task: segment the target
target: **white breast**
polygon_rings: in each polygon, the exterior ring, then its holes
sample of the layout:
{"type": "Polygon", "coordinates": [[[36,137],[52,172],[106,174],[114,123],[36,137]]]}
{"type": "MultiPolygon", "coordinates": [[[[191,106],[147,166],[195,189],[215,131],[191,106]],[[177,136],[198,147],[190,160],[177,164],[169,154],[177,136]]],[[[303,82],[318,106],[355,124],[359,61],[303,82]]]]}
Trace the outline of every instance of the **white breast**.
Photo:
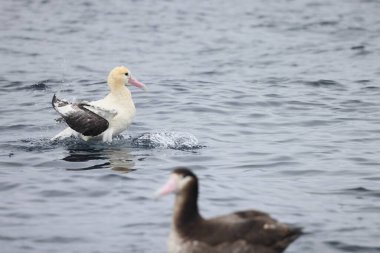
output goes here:
{"type": "Polygon", "coordinates": [[[113,135],[118,135],[123,131],[127,129],[127,127],[131,124],[136,112],[134,104],[130,96],[115,96],[112,94],[110,94],[101,100],[91,102],[90,105],[97,106],[106,110],[113,111],[116,113],[114,117],[107,119],[110,123],[109,128],[113,130],[113,135]]]}

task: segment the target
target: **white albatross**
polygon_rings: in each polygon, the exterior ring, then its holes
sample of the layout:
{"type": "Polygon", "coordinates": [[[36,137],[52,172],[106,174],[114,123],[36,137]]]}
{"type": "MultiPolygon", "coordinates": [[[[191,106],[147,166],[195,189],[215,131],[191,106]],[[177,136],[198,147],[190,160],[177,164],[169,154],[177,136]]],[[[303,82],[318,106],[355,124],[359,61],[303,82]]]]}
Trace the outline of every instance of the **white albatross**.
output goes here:
{"type": "Polygon", "coordinates": [[[125,130],[131,123],[136,111],[132,98],[131,93],[125,85],[132,85],[145,90],[145,85],[132,77],[130,71],[124,65],[113,69],[109,74],[107,82],[111,92],[104,98],[96,101],[76,103],[72,103],[58,99],[54,94],[52,101],[52,106],[63,118],[69,126],[50,140],[61,140],[70,137],[79,137],[86,141],[93,138],[102,139],[103,142],[112,142],[112,138],[125,130]]]}

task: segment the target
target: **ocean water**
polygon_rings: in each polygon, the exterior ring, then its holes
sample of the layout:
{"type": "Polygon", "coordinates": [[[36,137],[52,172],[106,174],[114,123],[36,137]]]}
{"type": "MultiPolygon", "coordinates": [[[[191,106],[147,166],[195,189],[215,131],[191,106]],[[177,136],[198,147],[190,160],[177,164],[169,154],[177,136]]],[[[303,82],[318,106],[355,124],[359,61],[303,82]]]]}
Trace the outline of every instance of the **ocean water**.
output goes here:
{"type": "Polygon", "coordinates": [[[0,236],[1,253],[47,252],[51,253],[142,252],[165,252],[173,204],[173,196],[154,201],[153,192],[164,183],[175,166],[188,166],[200,177],[200,209],[203,216],[208,217],[251,208],[268,212],[281,221],[304,227],[306,234],[291,245],[286,252],[295,253],[380,252],[380,14],[380,2],[367,0],[328,0],[157,1],[93,1],[5,0],[0,3],[0,236]],[[65,127],[50,104],[53,94],[74,101],[100,99],[107,93],[106,77],[111,68],[125,64],[138,79],[148,85],[148,93],[131,87],[137,113],[134,124],[111,144],[72,140],[53,142],[48,140],[65,127]]]}

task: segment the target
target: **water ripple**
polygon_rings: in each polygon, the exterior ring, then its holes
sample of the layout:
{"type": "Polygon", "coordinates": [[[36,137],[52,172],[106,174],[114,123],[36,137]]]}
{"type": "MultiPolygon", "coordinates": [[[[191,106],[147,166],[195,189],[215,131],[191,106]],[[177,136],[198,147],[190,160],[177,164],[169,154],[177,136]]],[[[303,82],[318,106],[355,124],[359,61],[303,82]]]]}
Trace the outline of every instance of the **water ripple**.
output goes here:
{"type": "Polygon", "coordinates": [[[357,245],[343,243],[338,241],[328,241],[326,243],[334,248],[341,250],[344,252],[357,252],[376,253],[380,251],[380,247],[361,246],[357,245]]]}

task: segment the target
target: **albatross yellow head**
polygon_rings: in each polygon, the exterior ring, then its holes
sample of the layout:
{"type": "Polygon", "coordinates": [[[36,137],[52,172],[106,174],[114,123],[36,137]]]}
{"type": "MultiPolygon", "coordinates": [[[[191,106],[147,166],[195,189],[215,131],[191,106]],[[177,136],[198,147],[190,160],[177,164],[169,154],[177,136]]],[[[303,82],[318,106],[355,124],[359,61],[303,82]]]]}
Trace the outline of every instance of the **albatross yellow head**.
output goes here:
{"type": "Polygon", "coordinates": [[[122,87],[125,85],[131,85],[135,86],[144,90],[146,89],[146,86],[142,83],[140,82],[136,79],[132,77],[131,73],[127,68],[123,66],[118,66],[120,67],[116,67],[109,73],[108,80],[108,84],[112,90],[122,87]]]}

